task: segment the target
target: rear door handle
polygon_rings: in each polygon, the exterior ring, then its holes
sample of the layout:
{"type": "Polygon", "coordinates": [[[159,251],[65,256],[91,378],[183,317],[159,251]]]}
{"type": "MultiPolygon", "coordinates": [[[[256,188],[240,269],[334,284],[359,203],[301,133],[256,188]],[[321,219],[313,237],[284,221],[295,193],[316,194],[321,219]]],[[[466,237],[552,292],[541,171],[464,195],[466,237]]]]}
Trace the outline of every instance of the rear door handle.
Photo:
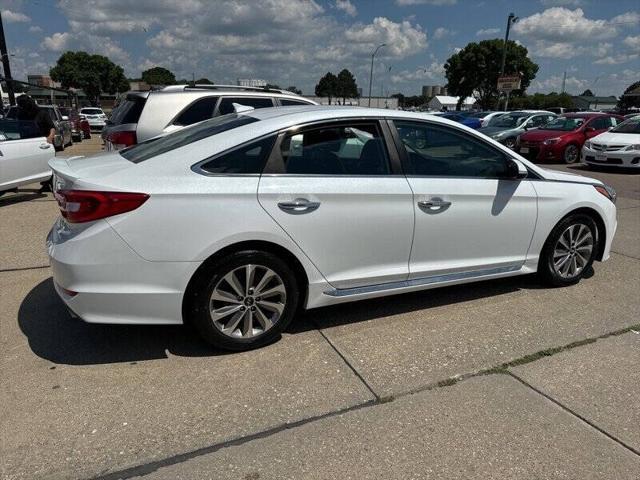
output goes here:
{"type": "Polygon", "coordinates": [[[298,198],[293,201],[287,202],[279,202],[278,207],[283,211],[290,214],[301,214],[313,212],[319,208],[321,202],[312,202],[307,199],[303,198],[298,198]]]}

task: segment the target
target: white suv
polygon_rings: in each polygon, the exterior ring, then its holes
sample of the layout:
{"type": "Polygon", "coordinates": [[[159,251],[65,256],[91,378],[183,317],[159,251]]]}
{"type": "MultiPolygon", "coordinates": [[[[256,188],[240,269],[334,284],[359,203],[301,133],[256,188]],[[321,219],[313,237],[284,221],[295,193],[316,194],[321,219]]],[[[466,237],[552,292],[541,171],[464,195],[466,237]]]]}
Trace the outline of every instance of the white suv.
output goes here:
{"type": "Polygon", "coordinates": [[[378,109],[315,106],[265,109],[217,117],[123,150],[88,158],[55,159],[49,163],[54,171],[54,189],[62,214],[48,236],[48,251],[57,291],[68,307],[87,322],[107,323],[168,324],[192,323],[209,342],[228,349],[248,349],[276,339],[299,310],[442,286],[538,272],[547,283],[558,286],[576,284],[596,260],[607,260],[616,227],[615,191],[595,179],[544,170],[504,146],[460,124],[431,115],[378,109]]]}
{"type": "Polygon", "coordinates": [[[173,131],[213,117],[234,112],[234,103],[256,109],[283,106],[315,105],[316,103],[286,90],[222,85],[176,85],[166,87],[160,90],[148,92],[129,92],[124,99],[113,111],[102,137],[108,150],[117,150],[137,143],[165,132],[173,131]]]}

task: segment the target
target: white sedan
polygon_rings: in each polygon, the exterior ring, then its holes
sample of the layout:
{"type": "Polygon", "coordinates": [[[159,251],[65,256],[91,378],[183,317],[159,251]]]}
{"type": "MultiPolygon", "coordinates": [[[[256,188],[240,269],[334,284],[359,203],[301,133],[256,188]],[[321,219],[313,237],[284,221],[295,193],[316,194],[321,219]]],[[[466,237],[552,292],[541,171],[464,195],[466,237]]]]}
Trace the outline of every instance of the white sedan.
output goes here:
{"type": "Polygon", "coordinates": [[[576,284],[595,261],[607,260],[616,228],[615,191],[595,179],[543,170],[491,139],[459,124],[430,115],[378,109],[312,106],[264,109],[221,116],[116,152],[88,158],[53,159],[54,189],[62,214],[46,240],[57,291],[69,308],[87,323],[179,324],[187,322],[195,326],[206,340],[219,347],[240,350],[263,345],[277,338],[301,308],[305,309],[437,287],[537,272],[546,283],[559,286],[576,284]]]}
{"type": "Polygon", "coordinates": [[[640,168],[640,114],[624,121],[608,131],[594,137],[585,142],[582,149],[581,158],[583,163],[596,166],[600,165],[631,168],[640,168]]]}
{"type": "Polygon", "coordinates": [[[55,155],[53,146],[47,142],[46,138],[40,135],[36,126],[33,122],[26,122],[8,119],[0,119],[0,195],[9,190],[28,184],[45,181],[51,178],[51,171],[48,164],[49,160],[55,155]]]}
{"type": "Polygon", "coordinates": [[[102,108],[92,107],[85,107],[80,110],[79,114],[85,116],[89,124],[92,129],[103,129],[106,123],[107,117],[102,108]]]}

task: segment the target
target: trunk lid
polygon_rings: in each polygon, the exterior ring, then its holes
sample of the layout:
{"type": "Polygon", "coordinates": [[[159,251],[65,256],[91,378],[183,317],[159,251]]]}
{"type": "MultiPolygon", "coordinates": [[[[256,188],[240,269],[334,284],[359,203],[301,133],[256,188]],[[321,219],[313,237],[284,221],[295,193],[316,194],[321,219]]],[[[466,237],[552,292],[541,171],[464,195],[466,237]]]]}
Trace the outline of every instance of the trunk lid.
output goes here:
{"type": "Polygon", "coordinates": [[[78,156],[66,158],[57,157],[50,160],[49,165],[53,172],[53,185],[54,191],[62,189],[70,189],[79,181],[87,179],[104,178],[114,173],[135,166],[116,152],[103,152],[90,157],[78,156]]]}

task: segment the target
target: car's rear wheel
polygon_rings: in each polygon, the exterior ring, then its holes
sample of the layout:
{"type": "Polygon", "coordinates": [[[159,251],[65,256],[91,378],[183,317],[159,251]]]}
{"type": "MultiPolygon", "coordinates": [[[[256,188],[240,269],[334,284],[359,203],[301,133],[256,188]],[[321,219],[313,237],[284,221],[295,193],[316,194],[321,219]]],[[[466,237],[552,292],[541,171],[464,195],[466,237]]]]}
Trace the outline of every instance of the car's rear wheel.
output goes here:
{"type": "Polygon", "coordinates": [[[253,250],[247,250],[234,253],[206,267],[199,273],[191,288],[187,313],[191,322],[205,340],[215,346],[230,350],[247,350],[265,345],[277,339],[291,321],[297,309],[299,298],[299,287],[294,273],[286,263],[271,253],[253,250]]]}
{"type": "Polygon", "coordinates": [[[578,148],[576,145],[570,144],[564,150],[563,155],[563,159],[566,164],[571,164],[576,163],[579,159],[580,153],[578,148]]]}
{"type": "Polygon", "coordinates": [[[583,214],[575,214],[565,218],[554,227],[545,244],[539,262],[538,273],[545,282],[554,286],[566,286],[578,283],[591,266],[594,260],[598,247],[597,227],[594,221],[590,216],[583,214]]]}

